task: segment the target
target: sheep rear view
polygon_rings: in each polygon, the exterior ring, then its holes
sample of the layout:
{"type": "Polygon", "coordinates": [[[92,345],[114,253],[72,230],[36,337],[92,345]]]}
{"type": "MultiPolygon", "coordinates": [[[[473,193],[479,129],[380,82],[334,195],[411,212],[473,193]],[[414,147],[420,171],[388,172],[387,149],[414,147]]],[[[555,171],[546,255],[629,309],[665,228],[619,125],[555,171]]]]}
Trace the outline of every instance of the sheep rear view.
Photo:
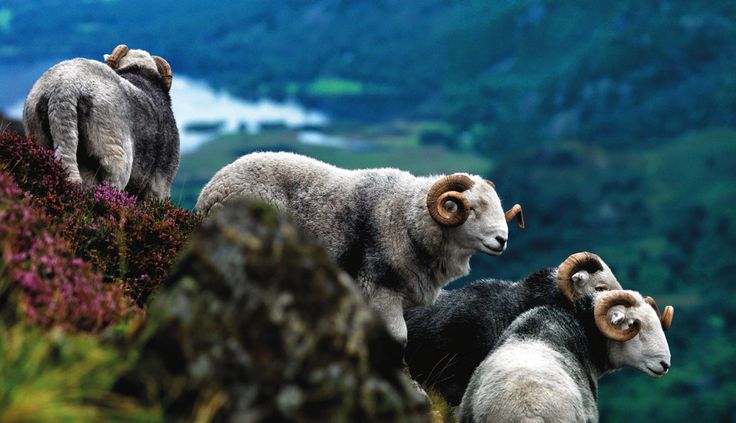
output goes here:
{"type": "Polygon", "coordinates": [[[53,149],[68,172],[68,180],[88,186],[106,182],[118,190],[124,190],[144,198],[167,198],[179,163],[179,138],[168,92],[171,84],[171,69],[165,60],[142,50],[131,50],[121,44],[106,58],[107,63],[79,58],[61,62],[45,72],[33,86],[25,101],[23,115],[26,133],[42,146],[53,149]]]}
{"type": "MultiPolygon", "coordinates": [[[[204,214],[214,211],[232,198],[244,196],[262,200],[292,215],[297,224],[324,247],[342,269],[355,279],[369,302],[385,319],[393,335],[402,342],[406,342],[406,328],[403,318],[403,308],[433,302],[441,286],[469,271],[469,257],[477,251],[497,256],[505,250],[508,235],[507,217],[492,184],[477,176],[462,174],[432,177],[418,177],[396,169],[378,169],[346,170],[300,155],[289,153],[252,153],[241,158],[217,172],[201,193],[196,206],[197,211],[204,214]]],[[[508,219],[522,216],[518,212],[511,212],[508,219]]]]}

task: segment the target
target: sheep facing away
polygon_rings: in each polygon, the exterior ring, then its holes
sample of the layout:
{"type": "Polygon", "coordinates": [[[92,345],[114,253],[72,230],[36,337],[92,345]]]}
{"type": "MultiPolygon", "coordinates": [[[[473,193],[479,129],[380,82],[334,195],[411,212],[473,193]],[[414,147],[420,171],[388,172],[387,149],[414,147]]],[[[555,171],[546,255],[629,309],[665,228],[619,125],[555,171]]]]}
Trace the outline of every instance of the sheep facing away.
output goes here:
{"type": "Polygon", "coordinates": [[[124,190],[144,198],[165,198],[169,196],[171,185],[179,164],[179,138],[169,96],[172,79],[171,68],[164,59],[142,50],[130,50],[124,45],[119,45],[106,58],[106,63],[80,58],[64,61],[54,66],[42,75],[32,88],[25,101],[23,115],[26,134],[35,138],[36,142],[45,147],[52,148],[67,170],[71,181],[81,183],[86,186],[106,182],[118,190],[124,190]]]}
{"type": "Polygon", "coordinates": [[[597,401],[598,379],[607,373],[623,367],[632,367],[654,377],[660,377],[668,372],[671,362],[670,350],[663,330],[670,325],[674,310],[670,305],[666,308],[665,315],[661,316],[655,302],[650,297],[644,298],[637,292],[617,290],[598,293],[580,298],[573,303],[573,307],[541,306],[526,312],[520,316],[506,329],[495,348],[475,371],[462,401],[459,412],[461,422],[525,422],[529,421],[560,422],[594,422],[598,420],[597,401]]]}
{"type": "Polygon", "coordinates": [[[606,263],[597,255],[587,252],[580,252],[571,255],[557,267],[541,269],[516,282],[491,279],[479,280],[458,289],[442,292],[434,304],[406,310],[404,314],[408,330],[408,340],[405,356],[406,361],[413,378],[425,386],[439,392],[450,405],[459,405],[474,370],[483,360],[506,328],[523,312],[540,305],[568,305],[576,298],[601,290],[618,290],[623,289],[606,263]]]}
{"type": "Polygon", "coordinates": [[[228,199],[243,196],[259,199],[291,214],[300,227],[324,246],[340,267],[356,280],[369,303],[384,317],[392,334],[401,342],[407,342],[403,308],[432,303],[443,285],[469,272],[469,259],[476,251],[499,256],[507,247],[508,229],[507,222],[516,216],[523,227],[521,208],[517,205],[505,214],[492,183],[477,176],[464,174],[420,178],[396,169],[345,170],[298,154],[264,152],[246,155],[218,171],[203,189],[196,204],[196,211],[206,214],[222,206],[228,199]]]}

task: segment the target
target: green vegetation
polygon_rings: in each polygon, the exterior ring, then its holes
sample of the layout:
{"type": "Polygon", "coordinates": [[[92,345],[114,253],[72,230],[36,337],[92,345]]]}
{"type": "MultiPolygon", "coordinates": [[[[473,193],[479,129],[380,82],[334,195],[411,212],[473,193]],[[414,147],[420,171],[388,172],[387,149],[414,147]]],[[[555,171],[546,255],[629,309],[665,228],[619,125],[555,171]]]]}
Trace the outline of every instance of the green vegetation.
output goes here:
{"type": "Polygon", "coordinates": [[[363,93],[364,89],[363,84],[357,81],[346,80],[337,78],[321,78],[309,84],[307,90],[308,94],[315,96],[328,96],[351,95],[359,95],[363,93]]]}
{"type": "MultiPolygon", "coordinates": [[[[602,381],[600,409],[602,420],[731,421],[736,413],[735,395],[736,336],[727,324],[735,320],[736,226],[736,1],[698,0],[587,2],[567,0],[373,2],[368,0],[275,2],[244,0],[214,4],[193,0],[151,2],[142,0],[90,2],[83,7],[58,7],[58,1],[13,2],[0,8],[0,54],[9,64],[79,56],[99,58],[121,42],[165,56],[177,73],[200,77],[243,98],[292,98],[327,112],[334,122],[327,132],[339,147],[301,143],[295,130],[273,129],[256,135],[228,134],[183,156],[171,200],[191,209],[203,186],[221,166],[258,149],[295,151],[347,168],[394,166],[419,174],[466,171],[483,174],[494,180],[505,204],[522,203],[528,229],[511,228],[509,250],[502,256],[473,258],[473,274],[454,286],[482,277],[518,278],[539,267],[555,265],[574,251],[589,250],[604,256],[622,283],[676,307],[678,316],[668,336],[673,354],[672,372],[656,382],[627,369],[602,381]]],[[[113,281],[123,278],[117,260],[99,260],[97,266],[109,261],[113,281]]],[[[172,252],[150,257],[162,263],[172,252]]],[[[156,274],[167,273],[163,263],[156,274]]]]}
{"type": "Polygon", "coordinates": [[[112,385],[129,364],[125,357],[112,346],[103,344],[97,337],[81,334],[68,334],[58,330],[47,332],[37,327],[21,323],[17,323],[9,327],[0,323],[0,380],[0,419],[4,422],[71,422],[126,421],[147,422],[162,421],[156,409],[145,409],[131,400],[111,392],[112,385]]]}
{"type": "Polygon", "coordinates": [[[4,32],[8,32],[11,28],[11,24],[13,19],[13,14],[11,10],[7,8],[0,8],[0,31],[4,32]]]}
{"type": "Polygon", "coordinates": [[[335,116],[368,120],[412,116],[439,118],[451,124],[456,138],[462,135],[478,150],[488,154],[573,136],[588,140],[666,139],[694,129],[717,125],[734,125],[736,104],[731,94],[736,86],[736,5],[732,0],[698,0],[594,2],[535,0],[504,2],[482,1],[413,0],[410,6],[403,2],[340,1],[274,2],[242,0],[213,5],[196,0],[162,1],[91,2],[82,7],[59,8],[55,0],[18,3],[3,8],[6,26],[12,16],[13,31],[4,33],[0,52],[14,52],[13,61],[46,60],[51,57],[100,57],[120,42],[148,49],[167,58],[176,72],[201,77],[243,98],[294,96],[335,116]]]}

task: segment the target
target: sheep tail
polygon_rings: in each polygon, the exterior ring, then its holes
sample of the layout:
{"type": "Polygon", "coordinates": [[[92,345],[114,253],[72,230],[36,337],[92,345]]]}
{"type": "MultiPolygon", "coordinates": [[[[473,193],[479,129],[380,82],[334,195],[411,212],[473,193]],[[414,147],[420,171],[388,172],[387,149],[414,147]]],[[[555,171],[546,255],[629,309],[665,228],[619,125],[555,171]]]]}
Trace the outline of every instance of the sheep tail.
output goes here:
{"type": "Polygon", "coordinates": [[[77,96],[53,96],[49,99],[48,108],[49,129],[53,142],[53,146],[56,158],[61,162],[68,172],[68,179],[73,182],[81,183],[82,181],[77,160],[77,152],[79,140],[77,104],[77,96]]]}

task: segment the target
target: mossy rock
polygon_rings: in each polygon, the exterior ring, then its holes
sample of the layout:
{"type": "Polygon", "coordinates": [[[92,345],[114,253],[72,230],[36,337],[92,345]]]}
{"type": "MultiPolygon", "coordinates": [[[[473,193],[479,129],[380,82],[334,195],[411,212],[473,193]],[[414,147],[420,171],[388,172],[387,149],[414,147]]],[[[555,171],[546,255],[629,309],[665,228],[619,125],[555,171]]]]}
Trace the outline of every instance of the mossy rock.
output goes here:
{"type": "Polygon", "coordinates": [[[400,368],[402,349],[390,336],[376,314],[367,306],[353,281],[336,267],[322,248],[306,240],[288,220],[266,205],[238,200],[225,207],[205,222],[180,260],[174,275],[158,295],[150,309],[142,337],[144,345],[138,360],[131,371],[119,381],[116,388],[119,392],[135,396],[149,405],[160,404],[168,418],[189,420],[240,421],[429,421],[429,404],[412,387],[400,368]]]}

